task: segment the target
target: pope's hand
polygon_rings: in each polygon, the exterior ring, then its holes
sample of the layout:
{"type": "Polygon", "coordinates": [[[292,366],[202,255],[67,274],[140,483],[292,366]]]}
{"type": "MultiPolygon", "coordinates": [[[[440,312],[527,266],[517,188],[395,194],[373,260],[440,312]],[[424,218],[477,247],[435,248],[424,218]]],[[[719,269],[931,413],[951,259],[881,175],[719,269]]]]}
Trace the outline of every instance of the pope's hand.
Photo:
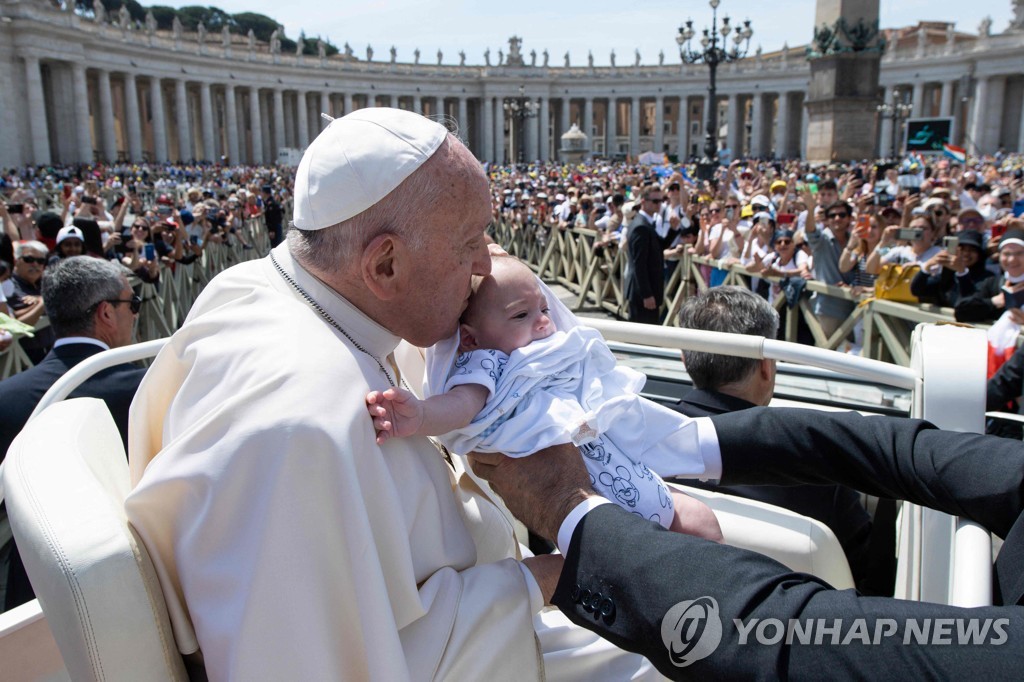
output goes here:
{"type": "Polygon", "coordinates": [[[469,458],[473,471],[479,476],[489,482],[515,517],[536,533],[550,540],[556,540],[562,522],[571,510],[588,497],[595,495],[590,482],[590,478],[578,449],[569,443],[550,447],[526,457],[512,458],[496,453],[470,453],[469,458]]]}

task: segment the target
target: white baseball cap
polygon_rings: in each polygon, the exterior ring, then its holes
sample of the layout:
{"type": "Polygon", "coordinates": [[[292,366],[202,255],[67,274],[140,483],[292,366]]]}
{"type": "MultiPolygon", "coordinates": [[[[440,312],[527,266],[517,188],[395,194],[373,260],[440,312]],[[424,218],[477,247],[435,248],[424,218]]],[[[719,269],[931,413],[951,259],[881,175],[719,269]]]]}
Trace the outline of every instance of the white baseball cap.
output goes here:
{"type": "Polygon", "coordinates": [[[56,239],[56,243],[59,244],[65,240],[71,238],[75,238],[84,242],[84,235],[81,229],[72,224],[63,227],[59,230],[56,239]]]}
{"type": "Polygon", "coordinates": [[[316,230],[326,228],[354,217],[373,206],[396,188],[435,153],[449,133],[444,126],[413,112],[390,108],[365,108],[334,120],[321,132],[304,153],[297,170],[294,195],[294,227],[303,230],[316,230]]]}

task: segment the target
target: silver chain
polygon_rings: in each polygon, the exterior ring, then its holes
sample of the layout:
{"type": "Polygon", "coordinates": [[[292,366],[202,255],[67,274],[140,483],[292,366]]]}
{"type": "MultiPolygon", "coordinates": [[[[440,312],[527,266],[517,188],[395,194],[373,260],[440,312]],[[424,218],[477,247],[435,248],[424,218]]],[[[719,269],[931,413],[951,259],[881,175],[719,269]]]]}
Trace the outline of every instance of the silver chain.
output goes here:
{"type": "Polygon", "coordinates": [[[296,290],[312,308],[332,326],[336,329],[359,351],[372,358],[378,365],[392,387],[395,387],[395,383],[381,361],[357,342],[345,329],[340,326],[320,304],[293,279],[286,272],[278,262],[271,250],[270,257],[271,261],[282,278],[296,290]]]}

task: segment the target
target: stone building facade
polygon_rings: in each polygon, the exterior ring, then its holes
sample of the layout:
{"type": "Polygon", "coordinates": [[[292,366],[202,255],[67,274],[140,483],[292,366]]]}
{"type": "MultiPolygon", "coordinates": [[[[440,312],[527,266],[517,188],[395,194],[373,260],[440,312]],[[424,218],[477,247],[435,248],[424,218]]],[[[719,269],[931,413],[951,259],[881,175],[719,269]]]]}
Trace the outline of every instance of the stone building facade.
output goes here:
{"type": "MultiPolygon", "coordinates": [[[[281,149],[305,147],[326,124],[320,112],[335,116],[366,106],[393,106],[450,118],[479,159],[500,162],[513,158],[512,132],[503,107],[504,98],[518,96],[520,87],[537,103],[538,115],[524,122],[527,159],[556,160],[561,137],[575,122],[589,137],[593,156],[635,156],[652,149],[686,157],[701,153],[708,68],[676,64],[597,67],[537,64],[536,56],[523,60],[518,38],[510,39],[510,55],[499,65],[427,64],[361,59],[348,52],[329,57],[281,53],[279,40],[265,43],[230,34],[155,30],[152,22],[133,24],[124,17],[85,17],[47,0],[1,0],[0,5],[0,107],[5,133],[0,141],[0,166],[121,160],[172,161],[196,159],[252,163],[273,163],[281,149]]],[[[914,116],[954,116],[957,138],[973,152],[1024,151],[1024,26],[994,35],[984,21],[977,34],[960,33],[945,23],[923,22],[915,27],[887,32],[888,43],[881,62],[879,102],[895,93],[913,104],[914,116]]],[[[722,142],[734,155],[800,157],[806,146],[807,124],[804,102],[810,73],[803,46],[755,55],[720,68],[717,102],[722,142]]],[[[887,151],[891,121],[879,119],[876,131],[879,156],[887,151]]]]}

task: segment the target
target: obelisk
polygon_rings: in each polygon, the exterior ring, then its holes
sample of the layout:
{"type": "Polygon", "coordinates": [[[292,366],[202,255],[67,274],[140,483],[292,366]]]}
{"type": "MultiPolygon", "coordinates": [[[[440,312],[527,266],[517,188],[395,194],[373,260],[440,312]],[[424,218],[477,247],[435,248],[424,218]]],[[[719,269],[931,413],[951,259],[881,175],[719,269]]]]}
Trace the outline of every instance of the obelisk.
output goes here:
{"type": "Polygon", "coordinates": [[[806,103],[808,118],[806,159],[811,162],[849,161],[871,158],[875,149],[880,60],[885,42],[879,30],[879,0],[817,0],[814,35],[808,50],[811,76],[806,103]]]}

